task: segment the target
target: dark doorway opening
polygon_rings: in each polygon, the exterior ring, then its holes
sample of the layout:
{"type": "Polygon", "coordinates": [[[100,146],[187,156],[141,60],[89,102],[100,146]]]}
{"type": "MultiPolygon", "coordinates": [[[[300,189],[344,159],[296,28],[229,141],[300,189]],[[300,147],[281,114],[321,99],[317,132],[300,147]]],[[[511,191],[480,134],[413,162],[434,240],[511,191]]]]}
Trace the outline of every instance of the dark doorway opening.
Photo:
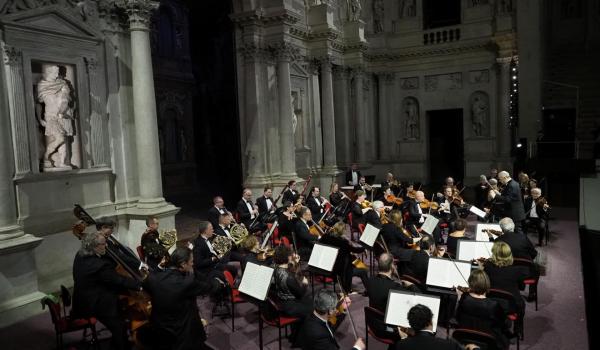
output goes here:
{"type": "Polygon", "coordinates": [[[575,120],[576,110],[573,108],[562,108],[560,109],[545,109],[543,112],[543,126],[542,133],[538,135],[538,157],[543,158],[565,158],[570,159],[574,157],[575,149],[574,140],[575,142],[575,120]]]}
{"type": "Polygon", "coordinates": [[[456,183],[464,178],[464,151],[463,128],[463,109],[448,109],[442,110],[428,111],[429,151],[429,167],[430,183],[435,186],[441,185],[446,177],[452,176],[456,183]]]}
{"type": "Polygon", "coordinates": [[[461,23],[461,0],[445,0],[441,1],[437,0],[423,0],[423,23],[424,29],[431,29],[440,27],[457,25],[461,23]]]}

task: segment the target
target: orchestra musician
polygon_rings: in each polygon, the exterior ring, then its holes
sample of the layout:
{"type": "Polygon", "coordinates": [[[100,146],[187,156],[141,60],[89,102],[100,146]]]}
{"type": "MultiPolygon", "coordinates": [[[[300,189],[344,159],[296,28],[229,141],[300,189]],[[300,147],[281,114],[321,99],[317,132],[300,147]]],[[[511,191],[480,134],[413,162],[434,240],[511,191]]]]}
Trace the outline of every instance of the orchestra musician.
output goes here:
{"type": "Polygon", "coordinates": [[[346,184],[352,186],[356,186],[359,182],[360,177],[362,176],[360,171],[358,169],[358,164],[354,163],[353,163],[350,168],[346,173],[346,177],[345,175],[346,180],[346,184]]]}
{"type": "Polygon", "coordinates": [[[106,254],[107,241],[105,237],[99,232],[85,233],[81,241],[81,247],[75,257],[73,264],[73,277],[74,283],[72,316],[76,318],[84,318],[95,317],[112,332],[111,349],[121,350],[130,348],[132,346],[128,343],[126,323],[120,312],[118,301],[120,290],[128,290],[141,291],[141,286],[139,282],[132,278],[121,276],[115,269],[115,263],[106,254]]]}
{"type": "MultiPolygon", "coordinates": [[[[421,191],[416,191],[414,200],[411,198],[408,203],[408,218],[406,221],[406,227],[411,233],[413,237],[418,237],[417,228],[421,227],[425,221],[425,217],[422,209],[420,203],[425,201],[424,193],[421,191]]],[[[441,241],[441,235],[439,225],[434,229],[433,235],[436,243],[441,241]]]]}
{"type": "Polygon", "coordinates": [[[498,180],[498,169],[494,168],[491,168],[490,171],[490,175],[488,176],[488,180],[489,180],[493,179],[498,180]]]}
{"type": "Polygon", "coordinates": [[[297,219],[297,217],[294,211],[294,207],[291,202],[287,201],[283,201],[283,209],[280,213],[278,217],[278,227],[279,237],[287,237],[290,242],[292,242],[291,234],[294,230],[297,219]]]}
{"type": "Polygon", "coordinates": [[[532,188],[530,191],[531,196],[525,199],[524,206],[527,210],[526,215],[526,219],[524,222],[523,232],[527,233],[527,226],[531,224],[535,227],[538,234],[538,246],[541,246],[546,235],[546,223],[548,219],[548,214],[549,206],[545,198],[541,196],[542,193],[540,188],[532,188]]]}
{"type": "Polygon", "coordinates": [[[127,247],[121,244],[116,244],[112,236],[115,225],[113,221],[109,220],[96,220],[96,229],[105,237],[108,249],[109,249],[117,254],[121,261],[128,265],[131,270],[135,271],[137,270],[148,269],[148,265],[138,259],[136,254],[127,247]]]}
{"type": "Polygon", "coordinates": [[[290,180],[288,183],[288,187],[284,193],[283,194],[282,199],[282,203],[288,202],[293,203],[295,203],[297,199],[299,194],[296,188],[297,184],[295,180],[290,180]]]}
{"type": "Polygon", "coordinates": [[[332,206],[336,207],[339,206],[343,199],[349,199],[347,195],[342,191],[339,189],[339,185],[335,182],[333,182],[330,187],[330,191],[329,200],[332,206]]]}
{"type": "MultiPolygon", "coordinates": [[[[302,324],[294,347],[299,347],[303,350],[336,350],[340,348],[338,343],[334,336],[334,327],[330,326],[328,321],[330,316],[337,312],[338,301],[338,297],[333,291],[325,289],[320,289],[314,299],[314,312],[307,317],[302,324]]],[[[362,338],[358,338],[351,350],[365,350],[366,346],[362,338]]],[[[346,297],[343,303],[344,307],[348,307],[350,303],[350,298],[346,297]]]]}
{"type": "Polygon", "coordinates": [[[467,220],[460,218],[454,221],[454,231],[449,234],[447,238],[446,245],[447,250],[448,254],[452,257],[456,257],[456,252],[459,240],[468,239],[465,235],[465,231],[467,227],[467,220]]]}
{"type": "Polygon", "coordinates": [[[392,254],[382,253],[378,259],[378,274],[370,278],[367,283],[367,289],[369,297],[369,306],[374,308],[384,313],[388,302],[389,290],[404,290],[402,284],[393,280],[394,258],[392,254]]]}
{"type": "Polygon", "coordinates": [[[521,193],[521,190],[519,184],[511,178],[507,171],[501,171],[498,175],[500,183],[504,185],[503,191],[492,190],[491,193],[492,198],[494,198],[499,202],[503,204],[504,213],[503,216],[512,218],[513,222],[519,225],[517,230],[521,230],[521,222],[525,219],[525,215],[521,193]]]}
{"type": "Polygon", "coordinates": [[[231,273],[233,277],[237,277],[237,267],[227,264],[229,260],[229,256],[228,254],[220,258],[212,245],[210,239],[214,234],[214,230],[211,223],[207,221],[201,221],[198,225],[198,232],[199,234],[193,242],[194,266],[196,273],[206,276],[209,278],[217,278],[223,281],[226,281],[223,271],[227,270],[231,273]]]}
{"type": "Polygon", "coordinates": [[[424,284],[426,280],[429,262],[429,258],[433,255],[435,248],[435,243],[433,237],[427,234],[423,234],[421,239],[419,242],[419,250],[415,250],[409,262],[406,266],[406,271],[412,276],[416,278],[424,284]]]}
{"type": "MultiPolygon", "coordinates": [[[[230,226],[232,222],[232,215],[228,212],[220,215],[219,218],[218,225],[214,228],[214,232],[216,235],[223,236],[229,238],[232,242],[234,242],[233,238],[230,233],[230,226]]],[[[232,248],[229,254],[229,259],[232,261],[241,261],[242,256],[235,245],[236,244],[232,244],[232,248]]]]}
{"type": "Polygon", "coordinates": [[[320,192],[320,187],[315,186],[310,189],[310,194],[306,201],[306,206],[310,209],[313,219],[318,222],[322,218],[325,213],[325,208],[328,201],[323,197],[321,197],[320,192]]]}
{"type": "Polygon", "coordinates": [[[141,237],[141,246],[147,263],[150,269],[156,270],[161,262],[169,256],[167,249],[160,243],[158,230],[159,224],[159,220],[155,217],[146,218],[146,230],[141,237]]]}
{"type": "Polygon", "coordinates": [[[385,209],[384,205],[382,201],[374,201],[371,206],[372,210],[368,210],[364,213],[363,217],[364,217],[365,224],[370,224],[377,228],[382,228],[382,221],[381,219],[384,213],[384,209],[385,209]]]}
{"type": "Polygon", "coordinates": [[[475,194],[475,201],[474,205],[479,208],[483,208],[485,204],[487,201],[487,195],[490,189],[488,183],[487,179],[485,175],[480,175],[480,182],[476,185],[474,186],[475,194]]]}
{"type": "MultiPolygon", "coordinates": [[[[401,340],[397,341],[395,345],[395,350],[421,350],[425,349],[448,350],[462,350],[463,348],[459,343],[452,339],[447,339],[436,337],[433,331],[433,312],[426,306],[421,304],[417,304],[410,309],[407,315],[408,322],[415,334],[411,337],[401,329],[399,329],[401,340]]],[[[473,349],[471,346],[466,349],[473,349]]]]}
{"type": "Polygon", "coordinates": [[[386,173],[386,178],[384,182],[382,182],[382,188],[389,188],[391,191],[393,195],[400,197],[403,195],[401,187],[399,181],[395,179],[393,174],[391,173],[386,173]]]}
{"type": "Polygon", "coordinates": [[[339,277],[344,291],[350,291],[352,287],[352,279],[354,275],[360,278],[365,288],[363,295],[367,295],[366,289],[368,276],[366,269],[360,269],[353,266],[353,262],[355,258],[353,254],[359,254],[364,252],[365,248],[361,246],[353,246],[344,236],[346,229],[346,225],[343,221],[338,221],[327,234],[323,235],[320,240],[320,243],[332,246],[338,248],[338,254],[333,269],[334,274],[339,277]]]}
{"type": "Polygon", "coordinates": [[[354,190],[355,192],[359,190],[361,190],[365,192],[367,196],[371,196],[373,191],[372,186],[366,183],[366,178],[363,176],[362,175],[359,179],[359,183],[354,186],[354,190]]]}
{"type": "Polygon", "coordinates": [[[276,209],[276,205],[273,200],[272,195],[272,188],[269,186],[264,187],[263,196],[257,198],[256,203],[258,209],[259,215],[261,215],[269,213],[273,213],[276,209]]]}
{"type": "Polygon", "coordinates": [[[248,230],[251,233],[265,230],[267,226],[263,223],[258,220],[259,211],[257,206],[252,203],[252,191],[248,188],[244,188],[242,195],[242,199],[238,203],[236,209],[239,216],[239,220],[248,230]]]}
{"type": "Polygon", "coordinates": [[[196,300],[199,295],[213,294],[224,287],[223,282],[216,279],[208,279],[200,274],[194,274],[193,252],[188,247],[178,247],[172,254],[167,267],[163,270],[157,271],[151,274],[144,283],[144,287],[152,297],[152,304],[151,321],[153,336],[153,349],[161,350],[166,349],[213,349],[204,343],[207,337],[200,316],[196,300]]]}
{"type": "Polygon", "coordinates": [[[488,182],[490,186],[488,194],[486,196],[486,201],[483,206],[483,210],[489,214],[488,222],[497,222],[498,218],[501,218],[503,214],[503,209],[504,205],[497,200],[494,194],[498,189],[497,179],[490,179],[488,182]]]}
{"type": "Polygon", "coordinates": [[[221,215],[227,212],[227,210],[224,205],[224,201],[222,197],[220,196],[215,196],[213,199],[213,205],[208,211],[208,220],[213,226],[214,227],[218,226],[219,219],[220,215],[221,215]]]}
{"type": "Polygon", "coordinates": [[[381,230],[381,234],[387,245],[391,254],[398,260],[398,264],[402,266],[412,258],[412,250],[408,248],[414,244],[414,239],[410,237],[410,234],[404,229],[403,224],[402,215],[400,211],[396,210],[392,210],[389,214],[389,222],[383,225],[381,230]]]}
{"type": "Polygon", "coordinates": [[[444,222],[448,223],[457,216],[455,210],[453,200],[453,188],[449,186],[445,186],[442,193],[442,197],[436,197],[436,201],[439,205],[437,212],[437,216],[444,222]]]}
{"type": "MultiPolygon", "coordinates": [[[[494,240],[489,231],[488,234],[490,237],[490,241],[501,241],[508,244],[514,257],[519,258],[523,258],[534,261],[538,253],[529,239],[524,233],[515,232],[515,224],[511,218],[506,217],[500,220],[499,222],[502,232],[503,233],[494,240]]],[[[538,272],[534,269],[530,272],[534,275],[538,272]]]]}
{"type": "Polygon", "coordinates": [[[318,239],[318,237],[311,234],[310,231],[309,223],[312,222],[312,214],[310,210],[306,207],[302,207],[300,210],[300,219],[296,223],[294,232],[295,236],[294,244],[297,244],[296,249],[301,258],[306,261],[310,256],[314,244],[318,239]]]}
{"type": "Polygon", "coordinates": [[[270,265],[272,259],[269,258],[263,262],[258,259],[259,250],[260,246],[257,238],[253,235],[248,235],[241,243],[241,251],[242,257],[240,261],[242,273],[243,273],[248,262],[260,265],[270,265]]]}

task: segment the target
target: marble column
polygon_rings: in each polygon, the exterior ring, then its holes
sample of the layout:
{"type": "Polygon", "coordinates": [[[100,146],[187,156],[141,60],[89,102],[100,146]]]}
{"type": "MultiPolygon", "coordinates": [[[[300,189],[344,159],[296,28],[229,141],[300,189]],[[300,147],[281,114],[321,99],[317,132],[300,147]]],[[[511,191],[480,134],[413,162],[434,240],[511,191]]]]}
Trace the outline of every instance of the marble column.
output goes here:
{"type": "Polygon", "coordinates": [[[324,168],[335,169],[337,165],[336,152],[336,145],[335,132],[333,83],[332,76],[332,67],[331,60],[327,58],[321,61],[321,83],[322,101],[321,105],[322,111],[322,126],[324,157],[324,168]]]}
{"type": "Polygon", "coordinates": [[[279,113],[279,134],[281,162],[281,176],[284,178],[296,178],[295,157],[295,147],[293,127],[293,108],[291,98],[290,64],[295,49],[289,44],[284,42],[276,46],[277,62],[277,79],[278,91],[279,113]]]}
{"type": "Polygon", "coordinates": [[[511,57],[497,58],[498,70],[497,68],[498,75],[497,79],[498,83],[498,101],[497,124],[497,147],[498,158],[505,160],[510,158],[511,144],[511,132],[509,124],[509,118],[510,88],[510,67],[511,57]]]}
{"type": "Polygon", "coordinates": [[[337,149],[336,155],[341,164],[345,166],[349,165],[352,161],[352,133],[349,110],[349,72],[347,68],[343,66],[334,66],[333,69],[335,88],[333,92],[334,96],[334,105],[337,149]]]}
{"type": "Polygon", "coordinates": [[[357,161],[363,163],[367,161],[369,152],[365,145],[365,139],[367,128],[365,117],[364,94],[364,71],[362,67],[357,67],[352,70],[352,73],[354,78],[353,83],[353,87],[355,94],[355,123],[354,127],[355,133],[355,139],[357,161]]]}
{"type": "Polygon", "coordinates": [[[150,207],[165,201],[162,197],[162,185],[155,95],[149,32],[149,24],[152,13],[158,6],[158,2],[146,0],[126,0],[126,10],[129,17],[129,21],[131,40],[131,52],[132,58],[131,67],[133,82],[133,96],[136,146],[140,195],[139,204],[150,207]]]}

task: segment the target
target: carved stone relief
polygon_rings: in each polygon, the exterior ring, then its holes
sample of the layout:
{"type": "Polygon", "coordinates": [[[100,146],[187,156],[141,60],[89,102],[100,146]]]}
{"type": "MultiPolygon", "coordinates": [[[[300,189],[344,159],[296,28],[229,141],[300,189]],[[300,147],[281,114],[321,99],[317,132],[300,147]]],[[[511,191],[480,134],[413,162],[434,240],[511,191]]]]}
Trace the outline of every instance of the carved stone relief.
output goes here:
{"type": "Polygon", "coordinates": [[[416,15],[416,0],[400,0],[399,9],[399,17],[402,18],[415,17],[416,15]]]}
{"type": "Polygon", "coordinates": [[[362,11],[361,1],[359,0],[349,0],[348,9],[348,15],[347,17],[349,22],[356,22],[360,20],[362,11]]]}
{"type": "Polygon", "coordinates": [[[403,90],[407,90],[418,89],[419,87],[419,81],[418,77],[411,77],[407,78],[404,78],[400,79],[400,85],[403,90]]]}
{"type": "Polygon", "coordinates": [[[439,90],[445,90],[462,89],[462,73],[458,72],[457,73],[443,74],[437,75],[425,76],[425,91],[429,92],[439,90]]]}
{"type": "Polygon", "coordinates": [[[480,70],[470,71],[469,74],[469,81],[471,84],[488,83],[489,81],[489,70],[485,69],[486,70],[480,70]]]}
{"type": "Polygon", "coordinates": [[[472,124],[473,135],[476,137],[484,137],[489,136],[489,98],[486,93],[481,91],[477,91],[472,94],[469,100],[471,120],[472,124]]]}
{"type": "Polygon", "coordinates": [[[384,31],[384,12],[385,14],[384,1],[382,0],[374,0],[373,3],[373,29],[374,33],[380,33],[384,31]]]}
{"type": "Polygon", "coordinates": [[[402,103],[402,117],[404,120],[404,128],[405,126],[404,135],[405,139],[412,140],[417,140],[420,138],[419,121],[419,105],[418,100],[414,97],[406,97],[402,103]]]}

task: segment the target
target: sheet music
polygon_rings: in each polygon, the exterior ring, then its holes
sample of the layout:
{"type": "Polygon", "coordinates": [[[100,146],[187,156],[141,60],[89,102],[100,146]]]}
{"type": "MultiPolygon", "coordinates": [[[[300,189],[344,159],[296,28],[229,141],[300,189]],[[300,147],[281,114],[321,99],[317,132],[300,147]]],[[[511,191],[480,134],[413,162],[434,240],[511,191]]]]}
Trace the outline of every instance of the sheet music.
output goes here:
{"type": "Polygon", "coordinates": [[[457,251],[457,259],[464,261],[470,261],[482,258],[488,259],[487,258],[491,257],[491,250],[494,242],[463,240],[458,240],[457,251]]]}
{"type": "Polygon", "coordinates": [[[364,243],[370,247],[374,247],[373,246],[375,242],[378,237],[380,231],[381,230],[370,224],[367,224],[361,236],[360,237],[360,241],[364,243]]]}
{"type": "Polygon", "coordinates": [[[432,234],[436,227],[437,227],[439,220],[432,215],[427,215],[426,219],[422,226],[421,225],[421,230],[429,234],[432,234]]]}
{"type": "Polygon", "coordinates": [[[269,288],[271,284],[271,279],[274,272],[274,269],[267,266],[260,265],[250,262],[248,262],[244,271],[241,282],[238,289],[240,292],[262,301],[266,299],[269,288]]]}
{"type": "Polygon", "coordinates": [[[313,247],[311,255],[308,262],[308,265],[327,271],[331,272],[337,257],[338,252],[338,248],[326,245],[315,243],[313,247]]]}
{"type": "Polygon", "coordinates": [[[426,283],[428,285],[446,288],[450,288],[460,286],[468,287],[468,280],[471,270],[471,263],[463,261],[453,261],[449,259],[437,258],[431,257],[429,261],[426,283]]]}
{"type": "Polygon", "coordinates": [[[469,211],[473,213],[479,217],[484,219],[487,213],[484,211],[475,206],[471,205],[473,206],[470,206],[469,211]]]}
{"type": "Polygon", "coordinates": [[[440,302],[440,297],[428,295],[411,293],[402,291],[390,290],[388,301],[385,314],[385,323],[387,324],[409,328],[411,328],[407,318],[408,311],[415,305],[420,304],[427,306],[433,313],[432,323],[434,332],[436,331],[440,302]]]}
{"type": "Polygon", "coordinates": [[[354,190],[354,186],[341,186],[340,189],[343,190],[354,190]]]}
{"type": "MultiPolygon", "coordinates": [[[[476,227],[476,240],[479,241],[489,241],[489,236],[484,232],[481,231],[485,229],[490,229],[498,231],[502,231],[499,224],[490,224],[478,223],[476,227]]],[[[493,234],[492,235],[493,239],[495,240],[498,236],[493,234]]]]}

